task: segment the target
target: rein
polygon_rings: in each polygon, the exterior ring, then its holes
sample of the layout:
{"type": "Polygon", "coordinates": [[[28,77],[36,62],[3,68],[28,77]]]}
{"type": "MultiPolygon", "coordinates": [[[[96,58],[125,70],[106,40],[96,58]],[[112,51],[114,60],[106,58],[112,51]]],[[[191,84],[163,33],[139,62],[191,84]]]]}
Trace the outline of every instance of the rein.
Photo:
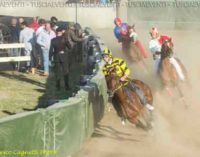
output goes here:
{"type": "Polygon", "coordinates": [[[127,85],[129,81],[128,82],[122,83],[116,88],[112,90],[112,93],[114,93],[123,87],[127,85]]]}

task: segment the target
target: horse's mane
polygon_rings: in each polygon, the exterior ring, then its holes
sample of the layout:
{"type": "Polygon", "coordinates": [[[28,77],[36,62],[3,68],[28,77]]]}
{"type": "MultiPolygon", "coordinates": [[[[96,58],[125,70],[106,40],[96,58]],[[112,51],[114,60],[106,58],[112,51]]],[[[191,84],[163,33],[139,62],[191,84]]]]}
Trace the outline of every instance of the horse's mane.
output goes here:
{"type": "Polygon", "coordinates": [[[168,45],[169,41],[165,41],[162,45],[161,50],[161,59],[163,59],[170,56],[172,53],[173,55],[173,52],[172,47],[171,49],[168,45]]]}

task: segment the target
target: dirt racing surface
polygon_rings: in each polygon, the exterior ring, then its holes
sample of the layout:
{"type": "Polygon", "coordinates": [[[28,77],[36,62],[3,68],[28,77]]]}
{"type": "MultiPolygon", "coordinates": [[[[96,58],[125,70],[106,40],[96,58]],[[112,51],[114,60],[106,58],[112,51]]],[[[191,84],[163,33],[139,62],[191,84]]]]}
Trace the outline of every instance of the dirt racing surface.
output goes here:
{"type": "MultiPolygon", "coordinates": [[[[132,76],[145,82],[153,89],[155,109],[154,114],[154,128],[148,132],[138,128],[128,122],[127,122],[125,126],[122,125],[119,116],[118,118],[115,111],[112,107],[110,112],[106,108],[104,119],[100,122],[93,135],[92,138],[87,141],[80,152],[75,157],[200,157],[200,123],[199,119],[200,115],[200,73],[199,48],[200,50],[199,38],[200,32],[192,30],[164,30],[160,30],[162,34],[172,36],[175,46],[175,50],[176,56],[185,64],[190,79],[191,87],[186,88],[183,92],[185,96],[184,103],[177,95],[173,98],[170,98],[165,91],[163,91],[160,85],[159,80],[153,73],[153,62],[152,57],[145,60],[148,71],[147,73],[134,63],[128,62],[129,67],[132,72],[132,76]]],[[[97,34],[101,37],[112,51],[115,56],[126,59],[124,55],[122,54],[120,45],[114,38],[112,29],[106,30],[96,30],[97,34]]],[[[140,29],[136,27],[136,29],[140,38],[147,49],[150,37],[147,29],[140,29]]]]}

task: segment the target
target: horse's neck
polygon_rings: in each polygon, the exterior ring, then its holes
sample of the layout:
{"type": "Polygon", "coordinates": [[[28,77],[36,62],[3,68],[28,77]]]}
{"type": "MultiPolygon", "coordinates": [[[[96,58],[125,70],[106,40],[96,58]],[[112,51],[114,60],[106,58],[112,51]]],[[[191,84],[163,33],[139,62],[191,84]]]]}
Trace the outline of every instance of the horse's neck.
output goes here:
{"type": "Polygon", "coordinates": [[[123,87],[119,89],[116,93],[120,100],[122,101],[126,100],[128,96],[126,95],[124,87],[123,87]]]}
{"type": "Polygon", "coordinates": [[[169,51],[163,51],[161,52],[161,56],[162,60],[163,60],[171,55],[171,50],[167,50],[169,51]]]}

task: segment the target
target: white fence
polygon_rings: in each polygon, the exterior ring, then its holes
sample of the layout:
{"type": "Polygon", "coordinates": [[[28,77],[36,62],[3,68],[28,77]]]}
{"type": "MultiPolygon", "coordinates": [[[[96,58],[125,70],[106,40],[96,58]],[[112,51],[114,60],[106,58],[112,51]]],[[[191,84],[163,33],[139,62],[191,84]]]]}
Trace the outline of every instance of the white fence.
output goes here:
{"type": "MultiPolygon", "coordinates": [[[[0,57],[0,63],[5,62],[18,62],[25,61],[29,61],[31,60],[30,56],[20,56],[20,54],[19,52],[18,54],[19,56],[13,57],[0,57]]],[[[0,44],[0,49],[11,49],[15,48],[20,49],[25,47],[25,44],[23,43],[15,43],[13,44],[0,44]]]]}

